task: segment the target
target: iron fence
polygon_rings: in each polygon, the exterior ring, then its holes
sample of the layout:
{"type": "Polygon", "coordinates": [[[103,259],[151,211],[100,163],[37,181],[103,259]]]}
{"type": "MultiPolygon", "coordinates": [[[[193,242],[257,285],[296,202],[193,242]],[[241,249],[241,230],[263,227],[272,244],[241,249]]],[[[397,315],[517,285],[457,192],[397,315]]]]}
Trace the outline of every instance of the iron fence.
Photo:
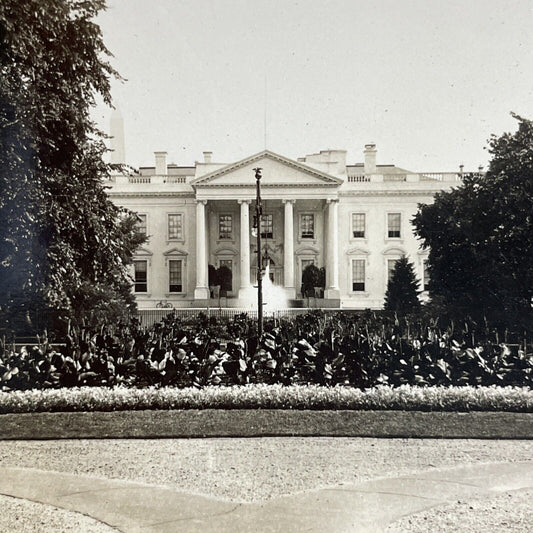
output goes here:
{"type": "MultiPolygon", "coordinates": [[[[156,308],[154,309],[139,309],[137,315],[143,327],[149,327],[170,315],[180,318],[185,319],[197,317],[201,312],[209,317],[215,317],[218,319],[226,319],[231,320],[235,315],[244,314],[253,319],[257,319],[257,309],[236,308],[156,308]]],[[[272,313],[265,312],[265,318],[273,318],[277,319],[284,318],[289,318],[304,314],[310,311],[320,310],[326,312],[340,312],[339,308],[288,308],[278,310],[272,313]]],[[[343,310],[343,312],[350,312],[350,310],[343,310]]]]}

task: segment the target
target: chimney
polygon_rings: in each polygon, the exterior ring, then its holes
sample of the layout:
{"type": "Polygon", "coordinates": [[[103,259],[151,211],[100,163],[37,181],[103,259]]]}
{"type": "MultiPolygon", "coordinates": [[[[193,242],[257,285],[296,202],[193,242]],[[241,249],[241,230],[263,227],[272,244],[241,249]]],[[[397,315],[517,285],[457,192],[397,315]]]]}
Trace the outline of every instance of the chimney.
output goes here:
{"type": "Polygon", "coordinates": [[[364,157],[365,155],[364,164],[364,174],[374,174],[377,172],[376,159],[377,152],[375,143],[365,144],[364,157]]]}
{"type": "Polygon", "coordinates": [[[165,151],[156,151],[155,153],[154,151],[155,157],[155,174],[158,175],[166,175],[167,173],[167,167],[166,160],[167,152],[165,151]]]}
{"type": "Polygon", "coordinates": [[[212,160],[212,152],[210,151],[205,151],[203,152],[204,158],[204,163],[209,164],[211,164],[212,160]]]}

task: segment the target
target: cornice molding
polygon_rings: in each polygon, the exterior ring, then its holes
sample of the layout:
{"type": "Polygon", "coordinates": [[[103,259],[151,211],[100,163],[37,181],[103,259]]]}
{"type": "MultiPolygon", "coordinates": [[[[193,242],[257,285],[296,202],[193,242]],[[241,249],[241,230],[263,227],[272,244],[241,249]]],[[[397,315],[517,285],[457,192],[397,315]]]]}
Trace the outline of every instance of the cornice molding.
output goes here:
{"type": "Polygon", "coordinates": [[[144,198],[157,197],[164,197],[191,198],[195,200],[196,196],[193,191],[184,193],[165,191],[159,191],[147,192],[143,191],[135,192],[131,192],[109,192],[107,196],[116,198],[121,197],[140,197],[144,198]]]}
{"type": "Polygon", "coordinates": [[[397,189],[395,190],[379,190],[373,191],[369,190],[365,191],[339,191],[339,197],[347,197],[370,196],[433,196],[441,190],[416,190],[402,191],[397,189]]]}
{"type": "MultiPolygon", "coordinates": [[[[266,183],[261,183],[261,189],[294,188],[319,188],[323,187],[332,188],[337,188],[340,184],[323,182],[318,182],[314,184],[312,183],[274,183],[270,184],[266,183]]],[[[256,185],[252,183],[248,184],[240,183],[233,184],[225,183],[227,184],[210,183],[205,184],[201,184],[201,189],[210,188],[229,188],[233,189],[238,188],[250,188],[255,189],[256,185]]]]}

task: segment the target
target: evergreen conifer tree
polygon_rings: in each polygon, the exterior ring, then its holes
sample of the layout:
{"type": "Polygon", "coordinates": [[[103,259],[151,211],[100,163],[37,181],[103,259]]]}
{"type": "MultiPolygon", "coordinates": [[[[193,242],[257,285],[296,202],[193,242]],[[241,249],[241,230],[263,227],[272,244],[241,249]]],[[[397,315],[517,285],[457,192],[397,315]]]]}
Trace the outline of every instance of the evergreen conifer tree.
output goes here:
{"type": "Polygon", "coordinates": [[[419,309],[421,305],[418,296],[420,283],[416,276],[413,264],[409,262],[406,256],[402,256],[395,264],[386,292],[384,310],[389,311],[396,312],[397,314],[404,315],[419,309]]]}

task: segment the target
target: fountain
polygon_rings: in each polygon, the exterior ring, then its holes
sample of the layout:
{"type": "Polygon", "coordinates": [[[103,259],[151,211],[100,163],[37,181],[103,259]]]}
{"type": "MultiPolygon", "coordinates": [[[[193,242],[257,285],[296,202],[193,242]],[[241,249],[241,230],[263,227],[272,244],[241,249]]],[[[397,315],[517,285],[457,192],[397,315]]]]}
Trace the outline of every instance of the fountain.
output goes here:
{"type": "MultiPolygon", "coordinates": [[[[288,299],[284,288],[278,285],[275,285],[270,278],[270,265],[267,263],[262,279],[263,305],[263,312],[264,316],[272,316],[281,309],[286,309],[288,306],[288,299]]],[[[257,288],[255,288],[243,302],[243,307],[246,309],[257,309],[257,288]]]]}
{"type": "Polygon", "coordinates": [[[268,263],[263,278],[263,301],[264,303],[263,308],[265,316],[272,315],[281,309],[287,308],[288,304],[287,296],[283,287],[274,284],[270,278],[269,272],[270,266],[268,263]]]}

